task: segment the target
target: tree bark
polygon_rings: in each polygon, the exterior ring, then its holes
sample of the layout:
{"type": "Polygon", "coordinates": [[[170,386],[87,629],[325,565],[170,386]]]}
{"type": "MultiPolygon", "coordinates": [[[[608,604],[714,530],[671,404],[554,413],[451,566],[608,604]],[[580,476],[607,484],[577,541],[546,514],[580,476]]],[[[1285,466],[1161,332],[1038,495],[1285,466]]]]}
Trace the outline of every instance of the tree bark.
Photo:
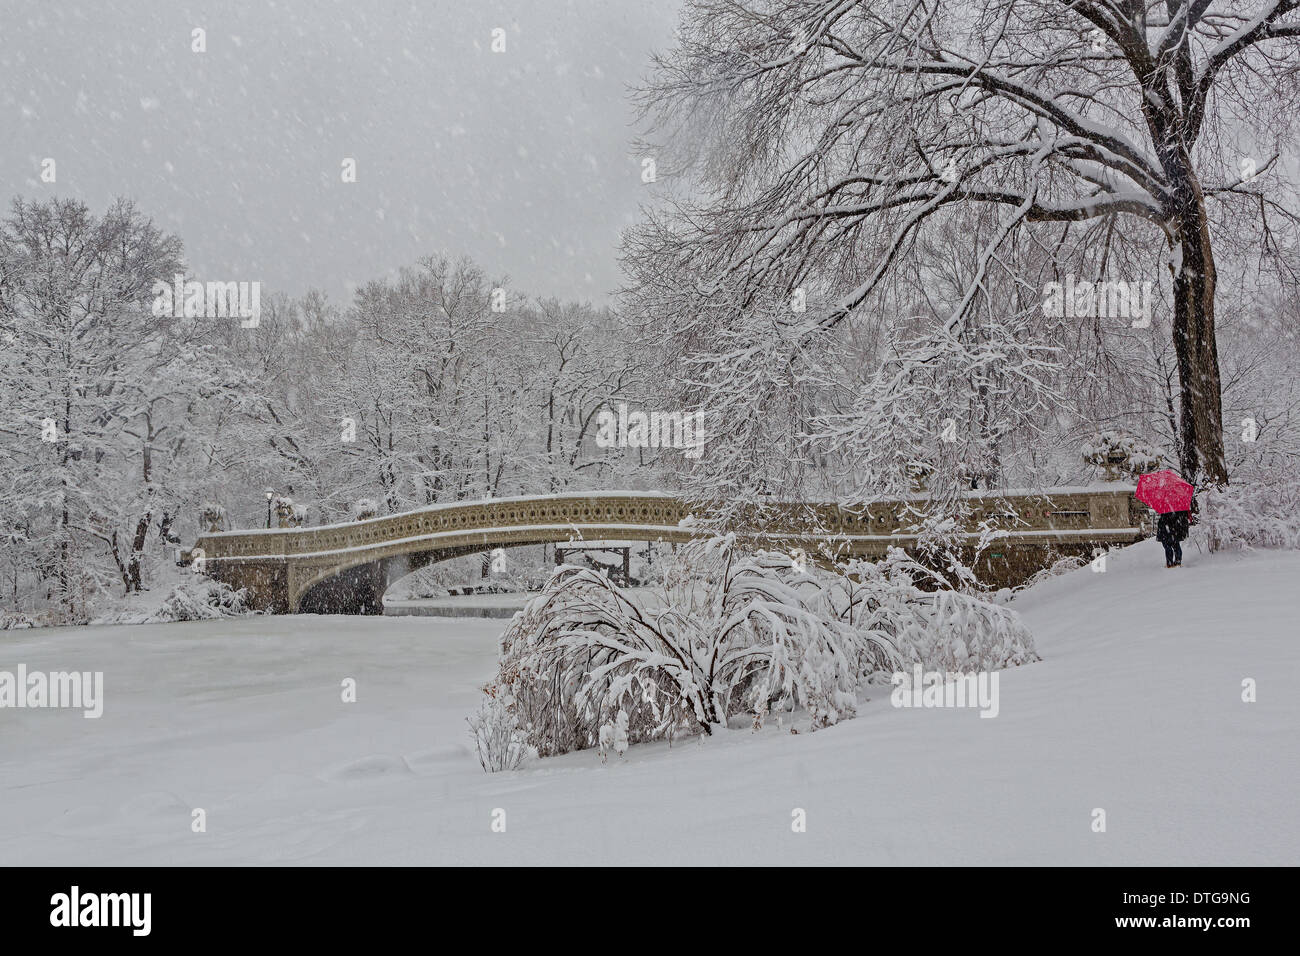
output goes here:
{"type": "Polygon", "coordinates": [[[1215,330],[1215,301],[1216,273],[1203,199],[1198,184],[1192,183],[1194,194],[1174,239],[1181,247],[1182,260],[1173,277],[1173,339],[1177,359],[1180,389],[1180,438],[1179,457],[1183,477],[1194,484],[1226,485],[1228,480],[1223,440],[1220,373],[1215,330]]]}
{"type": "Polygon", "coordinates": [[[129,595],[132,589],[130,576],[127,567],[122,559],[118,543],[118,535],[115,529],[108,540],[111,554],[123,583],[124,589],[124,595],[129,595]]]}
{"type": "Polygon", "coordinates": [[[138,520],[132,543],[132,548],[128,566],[129,579],[128,584],[128,592],[132,591],[139,592],[143,590],[141,570],[141,560],[147,539],[147,533],[152,521],[151,513],[145,512],[138,520]]]}

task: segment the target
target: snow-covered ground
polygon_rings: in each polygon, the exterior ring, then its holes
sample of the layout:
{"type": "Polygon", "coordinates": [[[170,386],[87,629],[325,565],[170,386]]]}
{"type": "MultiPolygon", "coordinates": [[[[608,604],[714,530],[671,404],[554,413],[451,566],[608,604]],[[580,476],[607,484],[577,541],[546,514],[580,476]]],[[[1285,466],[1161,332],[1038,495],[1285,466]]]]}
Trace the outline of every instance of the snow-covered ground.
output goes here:
{"type": "Polygon", "coordinates": [[[645,746],[602,767],[593,751],[537,762],[516,773],[485,775],[468,747],[465,719],[493,668],[502,621],[416,617],[284,617],[190,624],[0,632],[0,670],[103,670],[106,700],[102,719],[88,721],[77,711],[0,710],[0,861],[11,864],[432,863],[1295,864],[1300,861],[1300,758],[1300,552],[1268,552],[1207,558],[1189,548],[1184,569],[1166,571],[1157,543],[1150,541],[1111,555],[1105,574],[1082,570],[1038,586],[1014,603],[1034,631],[1044,662],[1001,673],[1000,716],[981,720],[976,710],[893,709],[885,687],[853,720],[815,734],[734,730],[697,742],[645,746]],[[206,810],[207,833],[191,833],[191,809],[206,810]],[[1258,681],[1258,703],[1241,702],[1244,678],[1258,681]],[[806,810],[807,832],[791,832],[792,809],[806,810]],[[344,678],[357,681],[357,702],[341,701],[344,678]],[[1092,832],[1093,808],[1106,810],[1106,833],[1092,832]],[[490,828],[496,808],[505,810],[505,833],[490,828]]]}

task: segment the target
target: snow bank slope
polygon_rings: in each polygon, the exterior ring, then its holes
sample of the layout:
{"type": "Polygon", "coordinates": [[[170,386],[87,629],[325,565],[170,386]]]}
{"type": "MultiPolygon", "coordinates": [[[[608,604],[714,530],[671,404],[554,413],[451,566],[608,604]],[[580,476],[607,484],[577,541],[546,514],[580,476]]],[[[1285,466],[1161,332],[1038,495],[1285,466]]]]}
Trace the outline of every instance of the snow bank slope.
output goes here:
{"type": "Polygon", "coordinates": [[[66,711],[0,710],[0,861],[8,863],[871,863],[1294,864],[1300,861],[1300,820],[1293,810],[1300,777],[1295,734],[1300,728],[1300,552],[1202,557],[1189,552],[1185,568],[1169,572],[1154,541],[1111,555],[1104,575],[1086,569],[1040,585],[1016,601],[1036,637],[1044,662],[1001,673],[1000,715],[994,720],[966,711],[893,709],[883,691],[852,721],[812,735],[734,730],[697,743],[637,748],[625,760],[602,766],[590,751],[539,763],[517,773],[485,775],[468,750],[464,718],[493,669],[499,620],[301,617],[19,632],[0,635],[0,668],[104,670],[106,702],[100,721],[66,711]],[[1241,702],[1241,680],[1258,680],[1258,703],[1241,702]],[[194,807],[207,810],[207,833],[190,832],[194,807]],[[357,703],[342,703],[340,681],[357,680],[357,703]],[[794,808],[807,811],[807,833],[790,832],[794,808]],[[1106,809],[1107,833],[1091,832],[1093,808],[1106,809]],[[506,812],[506,833],[491,832],[492,813],[506,812]]]}

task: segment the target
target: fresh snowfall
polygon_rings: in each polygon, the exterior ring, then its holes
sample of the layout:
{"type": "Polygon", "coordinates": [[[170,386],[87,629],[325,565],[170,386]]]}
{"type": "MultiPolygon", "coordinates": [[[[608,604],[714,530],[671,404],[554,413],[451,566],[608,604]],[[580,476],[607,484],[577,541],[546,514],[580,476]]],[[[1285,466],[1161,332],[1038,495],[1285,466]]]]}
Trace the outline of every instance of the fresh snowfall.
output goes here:
{"type": "Polygon", "coordinates": [[[1002,671],[997,719],[980,719],[977,710],[893,708],[888,686],[863,704],[857,718],[808,734],[768,726],[635,747],[602,763],[594,749],[533,761],[518,770],[485,775],[475,755],[465,721],[496,665],[502,621],[427,617],[276,617],[147,626],[33,630],[8,634],[4,651],[35,669],[58,671],[71,661],[106,672],[104,713],[94,725],[73,709],[7,711],[0,746],[0,859],[17,864],[710,864],[722,859],[739,864],[1289,864],[1300,858],[1300,821],[1294,812],[1300,765],[1292,756],[1300,712],[1300,646],[1295,633],[1300,552],[1190,555],[1176,577],[1165,570],[1155,541],[1111,554],[1104,574],[1086,567],[1033,586],[1013,601],[1033,632],[1043,661],[1002,671]],[[356,681],[355,703],[342,702],[346,678],[356,681]],[[1247,678],[1258,684],[1255,703],[1242,701],[1247,678]],[[1096,809],[1105,810],[1106,831],[1093,831],[1096,809]],[[193,830],[198,809],[205,811],[206,833],[193,830]],[[807,816],[804,833],[792,827],[798,809],[807,816]]]}

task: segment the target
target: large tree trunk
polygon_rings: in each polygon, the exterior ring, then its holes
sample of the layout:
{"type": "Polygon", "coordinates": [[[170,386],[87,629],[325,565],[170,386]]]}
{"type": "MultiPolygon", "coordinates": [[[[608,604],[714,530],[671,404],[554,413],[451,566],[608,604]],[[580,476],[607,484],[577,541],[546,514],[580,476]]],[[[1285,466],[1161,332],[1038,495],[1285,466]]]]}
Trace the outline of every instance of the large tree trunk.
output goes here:
{"type": "Polygon", "coordinates": [[[1180,244],[1182,260],[1173,277],[1173,339],[1177,358],[1180,387],[1180,464],[1183,477],[1194,484],[1226,485],[1228,479],[1223,440],[1220,373],[1215,332],[1215,299],[1216,273],[1203,200],[1198,184],[1192,183],[1194,194],[1174,241],[1180,244]]]}
{"type": "MultiPolygon", "coordinates": [[[[128,566],[129,581],[127,587],[128,593],[132,591],[138,592],[143,591],[141,569],[141,562],[149,528],[152,522],[152,506],[138,517],[131,549],[128,566]]],[[[152,486],[152,451],[153,429],[150,423],[148,435],[142,449],[142,478],[148,499],[152,499],[154,494],[152,486]]]]}
{"type": "Polygon", "coordinates": [[[130,594],[132,590],[132,584],[127,566],[122,559],[118,542],[118,535],[115,529],[111,535],[109,542],[111,554],[123,583],[124,589],[124,596],[130,594]]]}
{"type": "Polygon", "coordinates": [[[132,545],[132,549],[128,565],[128,592],[133,591],[138,592],[143,590],[141,570],[141,561],[147,539],[147,535],[152,519],[152,514],[147,512],[138,519],[132,545]]]}

